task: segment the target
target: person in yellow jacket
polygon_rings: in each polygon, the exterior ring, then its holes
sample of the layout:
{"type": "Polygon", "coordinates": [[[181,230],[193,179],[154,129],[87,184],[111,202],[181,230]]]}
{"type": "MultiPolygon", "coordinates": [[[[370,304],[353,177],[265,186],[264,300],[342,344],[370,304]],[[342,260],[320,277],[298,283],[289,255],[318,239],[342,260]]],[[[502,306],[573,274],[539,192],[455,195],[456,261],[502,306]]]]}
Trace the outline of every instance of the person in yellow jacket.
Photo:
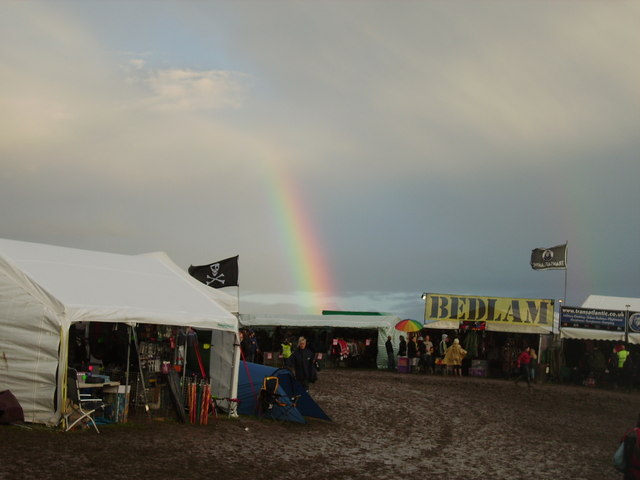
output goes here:
{"type": "Polygon", "coordinates": [[[628,351],[624,345],[622,345],[617,353],[618,363],[618,369],[622,369],[623,368],[628,356],[630,352],[628,351]]]}
{"type": "Polygon", "coordinates": [[[290,340],[291,339],[286,338],[281,344],[282,355],[284,367],[287,368],[290,366],[290,360],[289,360],[292,354],[292,344],[290,340]]]}
{"type": "Polygon", "coordinates": [[[460,345],[459,339],[455,338],[451,346],[447,348],[443,362],[447,367],[448,372],[451,368],[454,375],[461,376],[461,369],[462,361],[467,354],[467,351],[463,349],[460,345]]]}

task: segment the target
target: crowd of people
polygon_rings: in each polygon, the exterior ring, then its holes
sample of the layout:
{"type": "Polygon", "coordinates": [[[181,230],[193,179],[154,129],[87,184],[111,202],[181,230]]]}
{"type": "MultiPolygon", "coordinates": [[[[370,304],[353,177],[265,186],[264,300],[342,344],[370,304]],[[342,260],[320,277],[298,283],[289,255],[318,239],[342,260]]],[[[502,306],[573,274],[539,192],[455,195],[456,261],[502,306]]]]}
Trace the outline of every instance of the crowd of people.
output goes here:
{"type": "MultiPolygon", "coordinates": [[[[430,335],[408,334],[406,338],[401,334],[397,352],[395,351],[391,336],[388,336],[385,346],[388,362],[387,366],[389,370],[395,371],[400,362],[399,358],[407,358],[408,372],[430,374],[437,373],[461,376],[465,362],[468,366],[471,356],[475,357],[483,348],[478,348],[477,334],[473,334],[464,336],[465,345],[461,344],[461,339],[445,333],[441,335],[440,341],[436,344],[432,341],[430,335]]],[[[514,377],[517,384],[523,378],[529,385],[534,382],[538,358],[534,348],[526,345],[516,354],[512,343],[508,342],[502,348],[501,360],[506,367],[506,378],[514,377]]]]}
{"type": "MultiPolygon", "coordinates": [[[[407,357],[409,371],[413,373],[446,373],[457,375],[462,375],[462,363],[468,352],[462,347],[458,338],[450,339],[448,334],[443,334],[439,343],[436,347],[428,334],[424,336],[412,334],[408,334],[406,338],[401,334],[397,354],[398,358],[407,357]]],[[[385,345],[388,361],[388,368],[395,371],[397,363],[391,336],[388,336],[385,345]]]]}
{"type": "Polygon", "coordinates": [[[585,349],[581,353],[572,355],[572,361],[562,368],[562,380],[571,383],[589,386],[599,386],[628,389],[637,388],[640,384],[640,348],[635,345],[627,345],[623,343],[603,342],[587,342],[585,349]]]}
{"type": "MultiPolygon", "coordinates": [[[[612,388],[634,389],[640,385],[640,346],[604,341],[563,340],[540,339],[536,336],[499,334],[492,332],[461,330],[447,332],[422,330],[421,332],[403,334],[398,344],[389,336],[385,344],[389,370],[428,374],[474,375],[508,379],[530,385],[538,381],[546,381],[612,388]],[[481,365],[483,370],[480,374],[475,367],[481,365]]],[[[338,332],[300,331],[281,329],[271,332],[242,329],[241,334],[241,346],[244,359],[251,362],[268,364],[281,367],[290,367],[290,358],[298,348],[299,336],[305,336],[307,346],[321,366],[364,368],[377,368],[378,343],[375,338],[341,336],[338,332]]]]}
{"type": "Polygon", "coordinates": [[[286,329],[277,328],[272,331],[245,328],[240,330],[240,342],[243,358],[247,361],[254,363],[269,363],[272,357],[278,360],[274,365],[285,366],[285,361],[297,347],[297,338],[305,335],[308,348],[314,353],[331,362],[333,366],[363,368],[376,368],[377,339],[369,337],[351,337],[340,335],[337,331],[334,337],[327,332],[317,332],[312,330],[286,329]]]}

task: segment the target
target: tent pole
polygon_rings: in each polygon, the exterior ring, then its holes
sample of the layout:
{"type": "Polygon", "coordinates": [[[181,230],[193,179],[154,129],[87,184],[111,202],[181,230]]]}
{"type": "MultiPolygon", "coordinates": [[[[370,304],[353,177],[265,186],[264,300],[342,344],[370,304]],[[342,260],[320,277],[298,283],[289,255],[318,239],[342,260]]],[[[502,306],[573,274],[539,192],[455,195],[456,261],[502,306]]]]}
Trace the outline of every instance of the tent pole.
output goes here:
{"type": "Polygon", "coordinates": [[[134,327],[132,330],[134,343],[138,359],[139,375],[139,379],[142,384],[143,395],[144,405],[145,410],[149,418],[151,418],[150,409],[148,403],[146,390],[146,386],[144,374],[142,369],[142,365],[140,355],[139,346],[136,331],[134,327]]]}
{"type": "Polygon", "coordinates": [[[129,392],[130,364],[131,343],[132,329],[132,325],[127,325],[128,331],[128,340],[127,361],[125,379],[125,390],[124,394],[125,398],[123,416],[123,423],[126,423],[128,419],[129,392]]]}
{"type": "Polygon", "coordinates": [[[188,337],[188,326],[185,331],[184,356],[183,359],[182,384],[182,389],[184,393],[184,391],[185,385],[187,361],[188,337]]]}
{"type": "Polygon", "coordinates": [[[236,408],[238,404],[232,400],[234,400],[234,391],[237,392],[238,380],[238,375],[236,375],[236,365],[239,366],[240,360],[240,341],[239,337],[240,317],[240,286],[238,281],[237,288],[237,310],[236,315],[238,324],[238,328],[233,337],[233,347],[232,356],[231,373],[228,408],[228,417],[237,416],[236,408]]]}
{"type": "Polygon", "coordinates": [[[629,311],[630,305],[626,305],[625,318],[624,338],[625,344],[625,348],[629,348],[629,343],[628,345],[629,339],[628,331],[629,329],[629,311]]]}
{"type": "Polygon", "coordinates": [[[236,331],[233,335],[231,371],[230,385],[228,407],[228,417],[236,416],[235,408],[233,408],[238,406],[233,400],[234,394],[233,396],[234,389],[237,389],[237,377],[235,374],[236,365],[240,364],[239,363],[239,354],[238,356],[240,345],[239,336],[236,331]]]}
{"type": "Polygon", "coordinates": [[[568,266],[568,260],[567,262],[568,256],[568,241],[566,241],[565,244],[565,267],[564,290],[563,303],[566,303],[567,293],[567,286],[568,266]]]}
{"type": "Polygon", "coordinates": [[[61,348],[60,346],[59,365],[65,365],[66,367],[62,373],[62,384],[59,378],[57,379],[58,383],[57,385],[62,387],[57,389],[58,411],[61,412],[61,419],[63,428],[66,429],[68,425],[68,420],[66,416],[68,410],[67,397],[68,381],[69,357],[68,345],[69,341],[69,330],[72,325],[67,328],[66,339],[65,336],[65,326],[61,325],[60,330],[61,348]]]}

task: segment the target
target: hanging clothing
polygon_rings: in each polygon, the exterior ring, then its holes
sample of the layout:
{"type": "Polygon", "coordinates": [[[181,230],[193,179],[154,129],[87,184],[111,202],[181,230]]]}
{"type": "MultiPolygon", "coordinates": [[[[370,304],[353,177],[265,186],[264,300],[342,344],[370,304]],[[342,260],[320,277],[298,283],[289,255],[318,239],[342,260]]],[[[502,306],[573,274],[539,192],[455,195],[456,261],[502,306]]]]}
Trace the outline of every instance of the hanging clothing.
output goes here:
{"type": "Polygon", "coordinates": [[[470,357],[478,357],[478,332],[472,330],[467,333],[463,341],[464,347],[467,351],[470,357]]]}

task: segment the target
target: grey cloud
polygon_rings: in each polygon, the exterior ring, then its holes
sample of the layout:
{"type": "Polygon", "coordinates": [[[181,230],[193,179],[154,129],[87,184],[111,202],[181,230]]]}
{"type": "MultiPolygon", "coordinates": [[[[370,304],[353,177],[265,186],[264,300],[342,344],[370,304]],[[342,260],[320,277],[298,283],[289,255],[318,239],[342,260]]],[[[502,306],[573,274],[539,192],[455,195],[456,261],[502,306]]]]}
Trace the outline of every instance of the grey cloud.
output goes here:
{"type": "Polygon", "coordinates": [[[326,302],[343,309],[385,311],[419,319],[421,291],[560,298],[564,275],[531,271],[527,260],[531,248],[570,241],[569,298],[579,302],[587,293],[636,295],[638,282],[638,144],[640,66],[631,53],[640,41],[637,23],[640,10],[636,4],[460,2],[453,3],[269,2],[166,3],[150,12],[147,2],[131,2],[116,11],[109,6],[60,2],[58,10],[30,1],[2,19],[4,46],[0,46],[0,105],[4,113],[0,131],[0,200],[4,206],[2,236],[132,254],[163,249],[183,267],[240,254],[242,306],[255,310],[304,310],[308,292],[298,292],[292,264],[291,234],[276,201],[275,179],[284,171],[300,193],[296,205],[314,228],[336,291],[326,302]]]}

